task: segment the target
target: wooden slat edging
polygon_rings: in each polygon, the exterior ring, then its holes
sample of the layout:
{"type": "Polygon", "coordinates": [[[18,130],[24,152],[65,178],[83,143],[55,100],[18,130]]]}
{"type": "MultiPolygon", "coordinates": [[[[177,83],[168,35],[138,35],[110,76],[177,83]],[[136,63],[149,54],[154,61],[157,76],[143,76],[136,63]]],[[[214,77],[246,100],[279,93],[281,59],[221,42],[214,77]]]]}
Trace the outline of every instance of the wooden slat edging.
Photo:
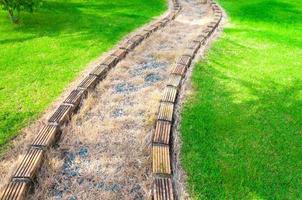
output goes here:
{"type": "Polygon", "coordinates": [[[41,128],[36,137],[31,144],[32,146],[37,147],[46,148],[51,146],[54,142],[56,138],[58,132],[60,131],[57,126],[53,125],[46,124],[48,125],[44,125],[42,129],[41,128]]]}
{"type": "Polygon", "coordinates": [[[152,150],[153,166],[153,173],[156,174],[165,174],[170,175],[171,173],[171,169],[170,154],[169,145],[159,145],[153,144],[152,150]]]}
{"type": "Polygon", "coordinates": [[[99,81],[104,79],[106,76],[109,70],[109,66],[101,64],[97,66],[90,72],[90,75],[93,75],[98,77],[99,81]]]}
{"type": "Polygon", "coordinates": [[[176,90],[178,89],[172,86],[166,86],[164,90],[163,95],[161,99],[162,102],[166,102],[175,103],[178,90],[176,90]]]}
{"type": "Polygon", "coordinates": [[[187,69],[187,66],[185,65],[177,64],[173,69],[171,73],[174,74],[179,75],[184,77],[187,69]]]}
{"type": "Polygon", "coordinates": [[[154,180],[153,188],[153,192],[154,200],[174,200],[173,187],[172,181],[171,178],[157,178],[157,176],[154,180]]]}
{"type": "Polygon", "coordinates": [[[96,85],[98,80],[98,77],[94,75],[89,75],[83,80],[82,81],[78,86],[78,89],[85,90],[89,90],[93,89],[96,85]]]}
{"type": "Polygon", "coordinates": [[[161,102],[160,105],[158,115],[158,120],[163,120],[172,122],[174,106],[174,104],[169,102],[161,102]]]}
{"type": "Polygon", "coordinates": [[[118,59],[114,56],[110,56],[112,55],[108,56],[101,62],[101,65],[105,65],[109,67],[109,68],[113,68],[118,62],[118,59]]]}
{"type": "MultiPolygon", "coordinates": [[[[152,165],[154,178],[153,191],[153,200],[175,200],[175,193],[173,188],[173,184],[171,176],[172,174],[171,158],[170,156],[172,145],[170,145],[172,124],[175,100],[182,81],[183,76],[185,76],[186,70],[190,65],[197,52],[219,25],[222,17],[222,12],[218,6],[210,1],[213,10],[215,15],[214,21],[210,22],[200,35],[197,36],[193,42],[190,42],[184,53],[178,61],[176,67],[174,67],[170,76],[167,86],[164,91],[159,108],[158,119],[156,122],[156,126],[152,142],[152,165]],[[169,90],[173,88],[173,92],[169,90]],[[171,104],[165,104],[169,102],[171,104]]],[[[177,1],[173,0],[174,5],[174,9],[177,9],[179,5],[177,1]]]]}
{"type": "Polygon", "coordinates": [[[134,49],[136,45],[135,42],[131,41],[132,40],[127,40],[119,47],[122,49],[126,49],[124,50],[130,51],[134,49]]]}
{"type": "Polygon", "coordinates": [[[128,50],[122,49],[118,48],[120,49],[118,49],[111,54],[111,56],[113,56],[117,58],[118,60],[119,61],[125,58],[128,52],[126,51],[128,50]]]}
{"type": "Polygon", "coordinates": [[[0,200],[23,200],[25,199],[30,187],[31,187],[31,183],[29,182],[15,182],[11,181],[5,186],[4,187],[2,192],[0,192],[0,200]]]}
{"type": "Polygon", "coordinates": [[[201,42],[194,40],[193,41],[189,43],[188,48],[190,49],[194,49],[195,50],[195,54],[200,47],[201,45],[201,42]]]}
{"type": "Polygon", "coordinates": [[[50,124],[57,125],[61,125],[68,121],[70,118],[71,113],[73,106],[69,105],[60,105],[59,107],[49,119],[48,121],[50,124]]]}
{"type": "Polygon", "coordinates": [[[144,37],[139,35],[134,35],[136,36],[133,36],[130,40],[135,43],[136,47],[138,45],[143,41],[144,37]]]}
{"type": "Polygon", "coordinates": [[[63,103],[65,104],[74,105],[72,106],[77,107],[80,103],[82,99],[86,96],[86,92],[82,90],[73,90],[64,101],[63,103]]]}
{"type": "Polygon", "coordinates": [[[189,67],[189,65],[190,65],[192,60],[190,56],[184,55],[182,55],[178,61],[177,64],[185,65],[185,66],[189,67]]]}
{"type": "Polygon", "coordinates": [[[196,50],[195,49],[191,49],[187,48],[187,50],[186,48],[183,55],[190,56],[192,60],[194,59],[196,52],[196,50]]]}
{"type": "Polygon", "coordinates": [[[171,122],[158,120],[156,124],[156,127],[153,139],[153,143],[157,143],[166,144],[168,145],[170,140],[170,136],[172,124],[171,122]]]}
{"type": "Polygon", "coordinates": [[[13,175],[13,180],[19,179],[23,180],[26,179],[33,181],[37,171],[40,167],[42,163],[43,159],[43,155],[44,151],[40,149],[34,148],[30,148],[29,150],[24,156],[19,166],[13,175]]]}
{"type": "Polygon", "coordinates": [[[169,86],[173,86],[177,88],[179,88],[180,85],[182,80],[182,76],[174,74],[171,74],[168,81],[167,85],[169,86]]]}

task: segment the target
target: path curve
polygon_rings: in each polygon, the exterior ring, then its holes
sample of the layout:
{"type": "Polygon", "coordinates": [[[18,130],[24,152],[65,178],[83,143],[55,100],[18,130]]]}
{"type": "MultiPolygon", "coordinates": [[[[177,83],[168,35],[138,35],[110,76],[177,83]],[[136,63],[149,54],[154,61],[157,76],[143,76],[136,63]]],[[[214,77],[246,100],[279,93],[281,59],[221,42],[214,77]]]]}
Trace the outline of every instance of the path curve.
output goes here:
{"type": "Polygon", "coordinates": [[[170,72],[174,69],[175,63],[184,52],[190,42],[199,36],[201,32],[207,28],[214,16],[211,4],[200,4],[198,0],[181,0],[180,3],[182,8],[178,16],[166,26],[153,34],[130,53],[108,73],[107,77],[91,92],[81,108],[68,125],[63,130],[61,140],[58,145],[47,153],[47,163],[42,167],[42,171],[38,176],[39,186],[35,188],[35,192],[30,199],[101,199],[139,199],[150,199],[153,194],[152,153],[152,136],[155,130],[155,124],[163,90],[167,84],[170,72]]]}

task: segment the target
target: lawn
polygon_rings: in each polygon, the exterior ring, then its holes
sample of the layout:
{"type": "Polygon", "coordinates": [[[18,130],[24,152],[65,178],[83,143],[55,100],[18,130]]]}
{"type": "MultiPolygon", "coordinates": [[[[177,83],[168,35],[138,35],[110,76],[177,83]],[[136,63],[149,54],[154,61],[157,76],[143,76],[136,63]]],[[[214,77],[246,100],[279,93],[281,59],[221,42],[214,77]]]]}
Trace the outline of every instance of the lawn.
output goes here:
{"type": "Polygon", "coordinates": [[[12,25],[9,20],[6,12],[0,10],[0,103],[0,150],[11,139],[18,134],[21,128],[25,126],[31,121],[37,118],[63,90],[65,86],[73,80],[85,66],[90,61],[96,58],[103,52],[111,48],[123,36],[136,28],[149,21],[166,9],[166,0],[116,0],[112,1],[104,0],[47,0],[39,10],[32,15],[27,13],[22,13],[22,22],[18,25],[12,25]]]}
{"type": "Polygon", "coordinates": [[[181,154],[182,165],[188,176],[188,188],[193,199],[302,199],[302,63],[302,5],[300,0],[218,0],[229,16],[229,22],[221,37],[212,47],[205,60],[197,64],[193,72],[192,81],[194,91],[185,104],[182,114],[181,131],[183,143],[181,154]]]}

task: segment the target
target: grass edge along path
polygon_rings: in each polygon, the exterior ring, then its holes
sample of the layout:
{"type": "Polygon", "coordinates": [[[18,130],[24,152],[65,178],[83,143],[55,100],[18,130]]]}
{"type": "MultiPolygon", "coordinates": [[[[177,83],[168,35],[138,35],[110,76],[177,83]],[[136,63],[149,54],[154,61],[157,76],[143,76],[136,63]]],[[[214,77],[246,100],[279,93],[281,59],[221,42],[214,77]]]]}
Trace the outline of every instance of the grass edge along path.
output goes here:
{"type": "Polygon", "coordinates": [[[42,111],[46,109],[61,93],[66,86],[77,76],[90,61],[96,58],[102,53],[109,49],[126,34],[151,20],[153,16],[157,16],[167,9],[167,4],[165,0],[153,0],[146,2],[141,0],[137,1],[130,1],[118,0],[114,2],[103,1],[97,1],[93,0],[88,3],[81,0],[63,1],[49,0],[33,15],[23,13],[22,18],[23,22],[17,26],[10,24],[5,12],[0,11],[0,23],[1,21],[0,34],[1,37],[0,44],[1,51],[0,56],[0,126],[0,152],[4,152],[7,142],[17,135],[21,128],[25,127],[33,120],[39,117],[42,111]]]}
{"type": "Polygon", "coordinates": [[[181,158],[182,165],[188,176],[188,186],[192,199],[302,199],[302,171],[301,167],[302,161],[302,126],[301,122],[302,98],[302,75],[301,71],[302,43],[301,37],[302,31],[302,5],[296,0],[288,1],[282,0],[272,1],[250,0],[252,1],[219,0],[220,5],[226,10],[230,21],[221,37],[211,48],[206,59],[198,64],[193,71],[192,80],[194,91],[185,104],[182,111],[181,134],[182,141],[181,158]]]}

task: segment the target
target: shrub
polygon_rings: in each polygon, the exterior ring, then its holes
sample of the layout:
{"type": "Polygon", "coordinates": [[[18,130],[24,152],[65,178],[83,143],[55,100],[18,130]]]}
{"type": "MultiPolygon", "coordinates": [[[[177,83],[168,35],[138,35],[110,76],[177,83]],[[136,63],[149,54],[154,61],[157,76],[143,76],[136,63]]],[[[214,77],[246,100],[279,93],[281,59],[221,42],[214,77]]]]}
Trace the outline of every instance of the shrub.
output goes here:
{"type": "Polygon", "coordinates": [[[41,1],[42,0],[1,0],[0,3],[5,11],[6,10],[7,10],[11,20],[14,23],[18,23],[20,19],[20,12],[23,10],[33,13],[32,12],[40,5],[41,1]]]}

